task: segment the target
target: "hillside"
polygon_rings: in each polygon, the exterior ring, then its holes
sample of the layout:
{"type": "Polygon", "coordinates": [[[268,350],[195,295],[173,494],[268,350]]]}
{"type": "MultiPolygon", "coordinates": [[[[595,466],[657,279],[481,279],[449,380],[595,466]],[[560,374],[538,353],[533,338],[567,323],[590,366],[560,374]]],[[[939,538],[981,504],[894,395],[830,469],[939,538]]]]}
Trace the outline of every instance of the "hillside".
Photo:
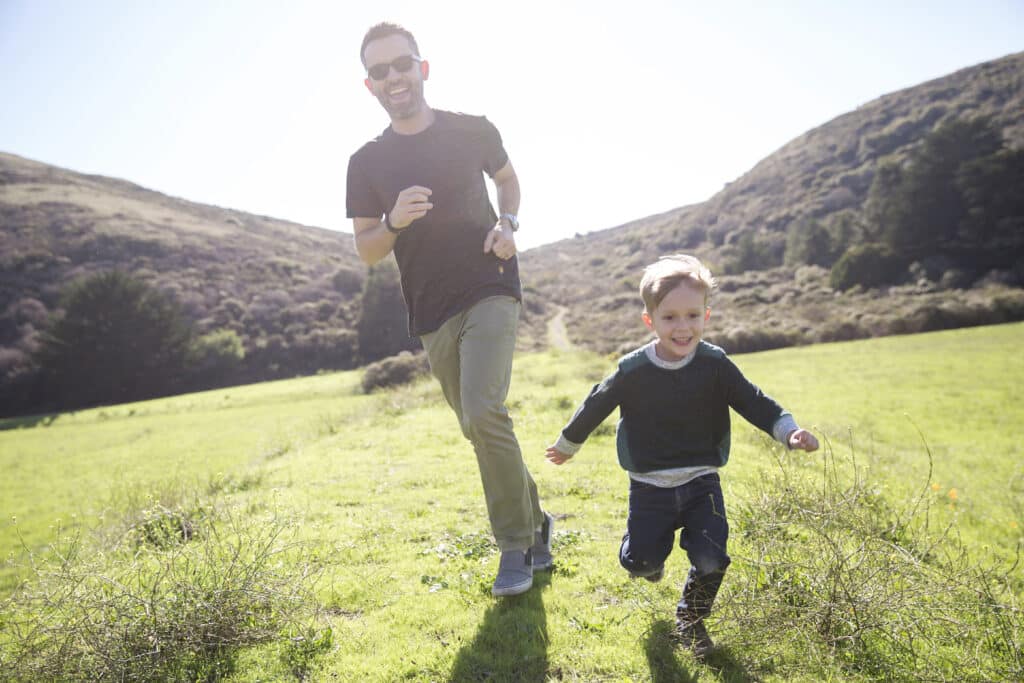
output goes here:
{"type": "MultiPolygon", "coordinates": [[[[1024,315],[1024,275],[1018,270],[929,274],[919,268],[899,286],[834,292],[827,268],[784,262],[788,236],[802,220],[812,219],[828,225],[865,223],[865,206],[877,169],[888,161],[906,159],[932,131],[950,120],[988,116],[1010,149],[1024,150],[1024,53],[1019,53],[876,99],[794,139],[705,202],[530,250],[521,255],[526,304],[519,347],[526,350],[546,347],[550,334],[568,343],[607,354],[645,339],[636,292],[641,267],[668,252],[687,251],[707,260],[721,280],[708,337],[733,352],[1019,319],[1024,315]],[[742,267],[742,250],[752,244],[764,255],[757,267],[742,267]]],[[[359,362],[356,329],[367,270],[355,253],[350,235],[169,197],[122,180],[86,175],[0,152],[0,383],[8,384],[25,366],[50,315],[58,311],[60,290],[82,276],[116,268],[128,272],[178,299],[198,335],[224,329],[236,332],[246,351],[246,369],[234,381],[253,381],[353,366],[359,362]]]]}
{"type": "Polygon", "coordinates": [[[225,328],[237,332],[249,358],[246,380],[253,381],[301,373],[289,359],[300,354],[323,363],[320,367],[345,368],[358,364],[355,331],[367,268],[358,258],[350,234],[333,231],[174,198],[122,180],[74,172],[0,152],[0,378],[25,361],[49,315],[58,310],[60,291],[71,282],[94,273],[115,269],[130,273],[178,300],[199,334],[225,328]]]}
{"type": "Polygon", "coordinates": [[[45,324],[46,316],[58,308],[60,291],[67,283],[90,274],[116,268],[134,274],[162,291],[173,294],[201,333],[217,328],[236,329],[250,351],[275,342],[275,335],[294,341],[319,329],[349,329],[354,320],[353,296],[360,291],[365,270],[354,251],[350,236],[261,216],[176,199],[120,180],[80,174],[0,153],[0,312],[0,342],[9,364],[16,352],[31,349],[33,336],[45,324]]]}
{"type": "MultiPolygon", "coordinates": [[[[621,226],[554,243],[526,253],[523,260],[527,281],[541,299],[568,307],[566,322],[573,342],[608,353],[644,337],[635,294],[641,268],[664,254],[683,251],[701,256],[721,277],[742,236],[753,233],[768,251],[781,256],[790,226],[806,216],[824,222],[840,219],[863,220],[864,205],[879,163],[906,158],[930,131],[952,119],[989,115],[1011,148],[1024,150],[1024,52],[972,67],[871,101],[790,141],[705,202],[646,217],[621,226]]],[[[983,275],[971,282],[975,291],[955,293],[933,283],[837,296],[828,286],[827,272],[817,268],[782,267],[720,278],[722,287],[715,301],[710,336],[731,341],[752,335],[754,330],[768,330],[786,340],[822,341],[849,334],[866,312],[877,333],[885,333],[878,323],[903,320],[956,298],[956,305],[980,304],[1004,293],[1002,287],[988,288],[983,275]]],[[[895,325],[894,332],[915,331],[895,325]]]]}

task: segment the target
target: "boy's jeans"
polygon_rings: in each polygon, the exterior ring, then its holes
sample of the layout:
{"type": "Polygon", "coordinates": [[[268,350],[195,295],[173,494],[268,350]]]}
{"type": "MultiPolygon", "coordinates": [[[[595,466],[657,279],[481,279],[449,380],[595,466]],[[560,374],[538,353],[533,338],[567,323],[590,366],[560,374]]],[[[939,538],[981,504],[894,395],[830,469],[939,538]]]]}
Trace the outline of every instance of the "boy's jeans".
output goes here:
{"type": "Polygon", "coordinates": [[[705,616],[709,613],[725,571],[731,561],[726,552],[728,527],[719,475],[713,472],[674,488],[662,488],[631,480],[627,532],[622,542],[619,558],[623,567],[636,575],[648,575],[662,566],[672,550],[675,530],[681,528],[679,545],[687,554],[692,567],[677,610],[678,614],[691,620],[705,616]]]}
{"type": "Polygon", "coordinates": [[[536,485],[525,465],[513,428],[512,421],[504,404],[509,389],[520,305],[514,298],[506,296],[488,297],[448,320],[437,330],[422,337],[433,375],[439,380],[445,398],[458,417],[463,434],[470,440],[476,454],[493,534],[500,550],[525,550],[533,544],[535,530],[543,521],[536,485]]]}

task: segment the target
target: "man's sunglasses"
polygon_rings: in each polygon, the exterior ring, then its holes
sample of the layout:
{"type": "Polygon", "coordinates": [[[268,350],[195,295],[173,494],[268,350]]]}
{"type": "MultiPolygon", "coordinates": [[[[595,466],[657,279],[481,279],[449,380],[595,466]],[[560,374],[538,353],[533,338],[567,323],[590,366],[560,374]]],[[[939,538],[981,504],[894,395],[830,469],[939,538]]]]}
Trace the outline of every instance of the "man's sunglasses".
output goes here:
{"type": "Polygon", "coordinates": [[[384,80],[388,75],[392,67],[399,73],[405,73],[412,69],[413,65],[422,61],[421,59],[412,55],[403,55],[396,58],[389,63],[376,64],[367,68],[367,72],[370,77],[375,80],[384,80]]]}

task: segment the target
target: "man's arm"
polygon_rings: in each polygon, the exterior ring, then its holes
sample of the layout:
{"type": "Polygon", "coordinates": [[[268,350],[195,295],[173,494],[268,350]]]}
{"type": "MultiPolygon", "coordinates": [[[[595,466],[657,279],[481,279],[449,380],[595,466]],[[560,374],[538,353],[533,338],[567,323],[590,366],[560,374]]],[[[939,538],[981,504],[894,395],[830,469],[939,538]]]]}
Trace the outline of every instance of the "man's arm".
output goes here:
{"type": "Polygon", "coordinates": [[[381,218],[355,217],[353,221],[355,247],[361,259],[368,265],[374,265],[388,255],[393,249],[397,236],[387,230],[384,222],[381,218]]]}
{"type": "Polygon", "coordinates": [[[368,264],[373,265],[388,255],[394,247],[398,233],[388,229],[387,224],[388,220],[395,231],[405,230],[412,222],[425,215],[433,206],[429,200],[431,189],[420,186],[412,186],[400,191],[395,205],[385,218],[354,217],[354,230],[355,246],[362,260],[368,264]]]}
{"type": "Polygon", "coordinates": [[[495,184],[498,204],[499,214],[518,214],[520,203],[520,187],[517,175],[509,160],[494,176],[493,180],[495,184]]]}
{"type": "MultiPolygon", "coordinates": [[[[498,203],[499,215],[507,214],[518,215],[520,203],[520,187],[517,175],[509,160],[493,177],[498,203]]],[[[516,254],[516,247],[513,235],[513,230],[507,219],[499,219],[499,221],[487,235],[484,246],[484,252],[492,252],[501,259],[509,259],[516,254]]]]}

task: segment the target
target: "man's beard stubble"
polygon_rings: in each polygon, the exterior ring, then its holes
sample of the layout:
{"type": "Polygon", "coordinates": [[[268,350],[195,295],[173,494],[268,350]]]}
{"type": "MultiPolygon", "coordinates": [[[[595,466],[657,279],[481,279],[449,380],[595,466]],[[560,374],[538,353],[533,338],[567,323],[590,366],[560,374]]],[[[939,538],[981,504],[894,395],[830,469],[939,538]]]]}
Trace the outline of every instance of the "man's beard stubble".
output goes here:
{"type": "Polygon", "coordinates": [[[385,110],[392,118],[401,119],[406,119],[411,118],[420,112],[425,105],[422,82],[405,81],[404,85],[408,86],[410,98],[406,102],[393,105],[386,91],[376,95],[379,102],[385,110]]]}

